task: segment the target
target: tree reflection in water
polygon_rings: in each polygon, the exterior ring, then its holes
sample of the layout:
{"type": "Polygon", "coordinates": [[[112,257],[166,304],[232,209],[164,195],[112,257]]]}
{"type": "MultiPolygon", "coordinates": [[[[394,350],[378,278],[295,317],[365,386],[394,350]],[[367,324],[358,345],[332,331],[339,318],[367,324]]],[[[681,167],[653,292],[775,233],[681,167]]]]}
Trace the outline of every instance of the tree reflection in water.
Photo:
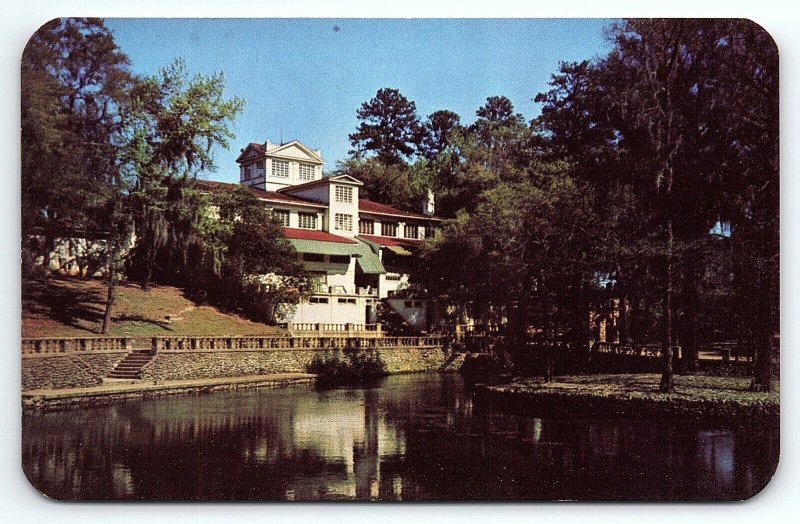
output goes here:
{"type": "Polygon", "coordinates": [[[381,499],[386,500],[509,500],[513,499],[644,500],[740,499],[755,493],[768,481],[776,465],[779,446],[777,426],[739,427],[734,423],[714,424],[684,421],[574,418],[546,419],[475,411],[457,375],[411,375],[388,377],[377,389],[316,391],[309,387],[217,393],[201,396],[163,398],[60,413],[26,413],[23,418],[23,466],[32,483],[45,494],[58,499],[249,500],[381,499]]]}

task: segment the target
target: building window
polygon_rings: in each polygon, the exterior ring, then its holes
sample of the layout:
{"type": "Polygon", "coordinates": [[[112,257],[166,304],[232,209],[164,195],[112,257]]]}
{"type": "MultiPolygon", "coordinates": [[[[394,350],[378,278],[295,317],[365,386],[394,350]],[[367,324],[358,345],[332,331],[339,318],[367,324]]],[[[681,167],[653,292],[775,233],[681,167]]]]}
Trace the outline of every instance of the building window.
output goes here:
{"type": "Polygon", "coordinates": [[[309,253],[303,253],[301,258],[305,261],[314,262],[325,262],[325,256],[321,254],[309,253]]]}
{"type": "MultiPolygon", "coordinates": [[[[321,293],[327,293],[327,275],[323,273],[310,273],[309,277],[311,290],[312,292],[321,293]]],[[[327,299],[325,302],[319,302],[322,303],[327,303],[327,299]]]]}
{"type": "Polygon", "coordinates": [[[381,222],[381,235],[383,236],[396,237],[397,233],[398,224],[391,222],[381,222]]]}
{"type": "Polygon", "coordinates": [[[344,264],[349,264],[350,260],[350,256],[348,255],[330,255],[329,258],[329,263],[344,264]]]}
{"type": "Polygon", "coordinates": [[[277,177],[289,178],[289,163],[286,161],[276,160],[272,160],[272,176],[277,177]]]}
{"type": "Polygon", "coordinates": [[[272,209],[272,216],[278,220],[285,227],[289,227],[290,213],[288,210],[284,210],[272,209]]]}
{"type": "Polygon", "coordinates": [[[314,213],[299,213],[299,228],[310,229],[316,229],[317,225],[317,215],[314,213]]]}
{"type": "Polygon", "coordinates": [[[335,216],[335,230],[344,231],[352,231],[352,215],[336,213],[335,216]]]}
{"type": "Polygon", "coordinates": [[[299,179],[305,181],[309,181],[314,179],[314,175],[315,171],[314,166],[310,164],[299,164],[299,179]]]}
{"type": "Polygon", "coordinates": [[[398,274],[387,274],[385,278],[388,281],[399,281],[401,280],[401,276],[398,274]]]}
{"type": "Polygon", "coordinates": [[[366,234],[370,235],[374,234],[374,220],[359,220],[359,234],[366,234]]]}
{"type": "Polygon", "coordinates": [[[244,172],[245,180],[250,180],[262,177],[264,176],[265,166],[265,160],[260,160],[246,164],[244,168],[244,172]]]}
{"type": "Polygon", "coordinates": [[[335,188],[335,202],[340,203],[352,203],[353,199],[353,188],[349,186],[341,186],[337,185],[335,188]]]}
{"type": "Polygon", "coordinates": [[[343,304],[356,304],[356,299],[352,298],[338,298],[338,303],[343,304]]]}
{"type": "Polygon", "coordinates": [[[433,226],[428,225],[430,226],[425,227],[425,238],[432,238],[434,235],[435,231],[433,227],[433,226]]]}
{"type": "Polygon", "coordinates": [[[310,297],[309,302],[313,304],[328,304],[330,300],[326,297],[310,297]]]}
{"type": "Polygon", "coordinates": [[[417,239],[418,237],[418,226],[416,225],[405,225],[404,230],[404,237],[406,238],[413,239],[417,239]]]}

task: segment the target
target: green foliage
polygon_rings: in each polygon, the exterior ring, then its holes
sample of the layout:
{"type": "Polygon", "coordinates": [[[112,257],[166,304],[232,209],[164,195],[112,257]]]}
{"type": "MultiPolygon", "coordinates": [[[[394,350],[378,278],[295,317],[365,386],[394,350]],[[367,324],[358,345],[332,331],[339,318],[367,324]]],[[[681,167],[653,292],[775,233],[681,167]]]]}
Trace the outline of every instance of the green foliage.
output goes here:
{"type": "Polygon", "coordinates": [[[359,190],[359,197],[395,206],[401,209],[418,211],[424,194],[425,183],[419,170],[404,163],[385,164],[376,157],[364,159],[356,156],[338,164],[335,174],[339,175],[344,174],[351,176],[363,182],[364,186],[359,190]]]}
{"type": "Polygon", "coordinates": [[[539,302],[554,292],[559,298],[567,301],[588,278],[594,223],[591,208],[591,195],[588,189],[566,175],[563,167],[541,165],[529,172],[529,179],[523,182],[502,183],[482,192],[473,214],[462,211],[442,226],[440,236],[428,242],[422,255],[430,290],[438,294],[447,294],[451,300],[465,304],[471,316],[492,323],[502,323],[512,302],[539,302]],[[453,271],[454,260],[458,265],[459,271],[453,271]]]}
{"type": "Polygon", "coordinates": [[[115,287],[120,278],[126,247],[132,235],[133,227],[126,199],[131,184],[122,167],[121,145],[125,144],[125,129],[129,122],[126,111],[129,90],[134,80],[128,70],[128,58],[117,48],[111,33],[100,19],[54,19],[41,27],[31,38],[22,56],[22,226],[24,258],[51,254],[56,236],[79,236],[85,230],[104,237],[103,262],[108,285],[108,295],[101,332],[108,332],[115,287]]]}
{"type": "Polygon", "coordinates": [[[229,309],[242,311],[252,319],[272,324],[276,322],[275,311],[277,304],[296,304],[309,289],[310,284],[291,244],[283,237],[281,225],[247,187],[241,186],[234,190],[215,193],[207,198],[197,229],[199,244],[194,253],[188,275],[187,287],[191,295],[198,300],[211,302],[229,309]]]}
{"type": "Polygon", "coordinates": [[[418,149],[421,156],[430,162],[450,145],[452,134],[463,130],[459,115],[449,110],[439,110],[430,114],[422,126],[418,149]]]}
{"type": "Polygon", "coordinates": [[[344,385],[355,385],[367,383],[383,377],[387,375],[385,364],[377,351],[353,348],[349,349],[317,352],[307,367],[307,371],[317,375],[317,384],[326,387],[344,385]]]}
{"type": "Polygon", "coordinates": [[[21,71],[22,93],[21,107],[22,139],[22,228],[24,248],[35,255],[45,255],[51,250],[54,237],[76,230],[102,231],[114,234],[115,204],[119,198],[119,192],[127,190],[127,181],[121,177],[118,147],[123,140],[127,94],[133,79],[128,69],[128,58],[117,48],[110,31],[99,18],[54,19],[43,25],[31,38],[23,54],[21,71]],[[40,236],[45,242],[34,242],[34,235],[40,236]]]}
{"type": "Polygon", "coordinates": [[[374,154],[383,164],[392,165],[403,163],[405,159],[413,155],[419,144],[420,126],[415,103],[407,99],[397,89],[383,88],[378,90],[374,98],[362,104],[356,113],[361,122],[356,132],[348,136],[354,149],[353,153],[374,154]]]}
{"type": "MultiPolygon", "coordinates": [[[[601,60],[563,65],[551,83],[551,90],[535,97],[545,105],[534,127],[541,133],[537,144],[548,157],[570,161],[574,175],[592,184],[602,204],[598,209],[609,226],[604,236],[602,265],[611,277],[619,296],[633,295],[636,309],[662,308],[659,322],[666,346],[673,338],[670,317],[680,315],[687,325],[678,327],[690,358],[697,348],[697,318],[702,313],[703,275],[714,271],[715,243],[709,242],[714,224],[730,223],[736,281],[745,285],[737,290],[749,321],[731,336],[755,336],[767,355],[773,330],[777,329],[778,177],[778,133],[777,50],[767,32],[747,20],[648,20],[627,20],[612,26],[609,33],[615,48],[601,60]]],[[[768,383],[769,369],[762,369],[761,380],[768,383]]],[[[767,367],[769,358],[759,360],[767,367]]]]}
{"type": "Polygon", "coordinates": [[[137,222],[137,244],[133,252],[131,272],[141,279],[143,288],[147,289],[157,265],[162,269],[156,277],[163,280],[164,275],[181,277],[189,253],[195,248],[198,241],[197,227],[202,218],[203,202],[192,191],[189,180],[202,170],[215,171],[212,149],[218,146],[227,148],[233,135],[229,128],[237,114],[242,111],[245,102],[237,97],[224,99],[224,76],[220,73],[208,76],[198,74],[190,78],[185,63],[177,59],[171,66],[162,69],[157,76],[142,79],[132,88],[130,114],[133,122],[129,145],[129,166],[137,181],[131,196],[132,206],[137,222]]]}

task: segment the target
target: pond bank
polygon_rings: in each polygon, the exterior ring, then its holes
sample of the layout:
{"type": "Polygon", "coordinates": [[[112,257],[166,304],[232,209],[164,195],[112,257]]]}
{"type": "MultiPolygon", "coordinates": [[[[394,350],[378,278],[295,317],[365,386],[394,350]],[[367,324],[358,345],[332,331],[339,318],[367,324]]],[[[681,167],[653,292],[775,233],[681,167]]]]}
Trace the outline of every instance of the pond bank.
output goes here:
{"type": "Polygon", "coordinates": [[[99,406],[127,400],[146,399],[170,395],[193,394],[248,388],[279,388],[297,384],[313,384],[316,378],[314,374],[300,373],[280,373],[276,374],[184,380],[154,381],[108,381],[100,385],[90,387],[57,389],[42,389],[22,391],[23,410],[57,411],[77,406],[99,406]]]}
{"type": "Polygon", "coordinates": [[[612,375],[563,376],[545,384],[542,379],[516,379],[510,383],[501,385],[476,385],[474,399],[479,406],[495,409],[519,411],[544,415],[579,415],[636,417],[647,416],[667,416],[709,418],[719,417],[726,418],[734,417],[778,419],[780,410],[779,382],[775,380],[773,393],[757,393],[748,391],[750,378],[686,375],[675,375],[675,391],[670,394],[658,393],[660,374],[623,374],[612,375]]]}

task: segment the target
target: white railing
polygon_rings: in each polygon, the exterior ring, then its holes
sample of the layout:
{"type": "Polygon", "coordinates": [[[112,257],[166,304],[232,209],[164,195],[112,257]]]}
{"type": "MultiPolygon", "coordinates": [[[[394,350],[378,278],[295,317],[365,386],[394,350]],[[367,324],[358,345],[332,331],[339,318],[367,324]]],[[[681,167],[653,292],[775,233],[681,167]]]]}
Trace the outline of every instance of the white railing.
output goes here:
{"type": "MultiPolygon", "coordinates": [[[[220,351],[243,350],[251,351],[268,350],[317,349],[372,348],[442,347],[443,338],[437,335],[421,336],[391,337],[377,336],[373,333],[381,333],[378,325],[363,325],[364,329],[359,335],[348,336],[346,332],[333,332],[335,335],[321,335],[315,334],[301,335],[241,336],[155,336],[150,338],[149,349],[154,352],[165,351],[220,351]],[[370,326],[374,326],[375,331],[370,334],[370,326]]],[[[122,337],[78,337],[74,338],[26,338],[22,340],[22,355],[51,354],[85,351],[129,351],[134,348],[133,339],[122,337]]],[[[144,348],[148,345],[144,342],[138,346],[144,348]]]]}
{"type": "Polygon", "coordinates": [[[129,351],[132,347],[133,343],[133,339],[126,337],[104,337],[49,337],[23,338],[21,342],[22,355],[63,353],[74,352],[99,351],[129,351]]]}
{"type": "Polygon", "coordinates": [[[309,336],[313,335],[320,336],[365,337],[379,337],[383,336],[382,326],[380,323],[372,324],[350,323],[295,323],[291,322],[280,325],[293,335],[302,336],[309,336]]]}

